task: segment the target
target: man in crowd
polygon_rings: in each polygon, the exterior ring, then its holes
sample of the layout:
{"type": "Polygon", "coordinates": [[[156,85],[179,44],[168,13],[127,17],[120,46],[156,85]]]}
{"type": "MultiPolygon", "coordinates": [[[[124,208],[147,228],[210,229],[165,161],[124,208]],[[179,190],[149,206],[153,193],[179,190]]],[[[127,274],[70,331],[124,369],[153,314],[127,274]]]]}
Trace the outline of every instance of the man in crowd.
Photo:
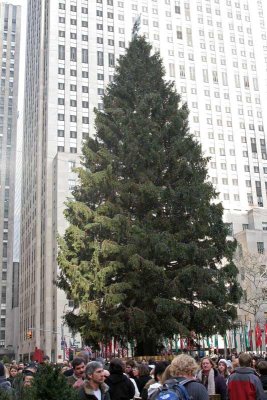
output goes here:
{"type": "Polygon", "coordinates": [[[104,371],[102,363],[96,361],[92,361],[87,364],[85,371],[85,380],[83,386],[81,386],[78,393],[81,400],[87,400],[85,399],[94,400],[111,400],[108,392],[109,388],[104,382],[105,378],[104,371]]]}
{"type": "Polygon", "coordinates": [[[239,365],[230,376],[228,380],[228,400],[267,400],[267,396],[264,392],[262,384],[255,371],[252,367],[252,358],[249,354],[245,353],[241,353],[239,357],[239,365]]]}
{"type": "Polygon", "coordinates": [[[85,376],[85,363],[83,358],[77,357],[73,359],[72,364],[73,370],[73,374],[67,378],[67,381],[70,386],[80,387],[79,386],[79,382],[82,382],[85,376]]]}

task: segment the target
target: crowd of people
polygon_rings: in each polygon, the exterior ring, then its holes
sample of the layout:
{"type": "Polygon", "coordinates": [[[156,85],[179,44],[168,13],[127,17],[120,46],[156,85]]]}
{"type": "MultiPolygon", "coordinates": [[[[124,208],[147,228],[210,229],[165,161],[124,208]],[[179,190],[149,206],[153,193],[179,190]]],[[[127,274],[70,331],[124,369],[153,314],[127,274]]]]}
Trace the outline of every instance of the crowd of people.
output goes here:
{"type": "MultiPolygon", "coordinates": [[[[178,399],[206,400],[212,399],[214,395],[219,395],[220,400],[267,400],[267,361],[263,358],[257,358],[248,353],[242,353],[238,356],[233,356],[228,359],[220,358],[211,358],[206,356],[199,361],[186,353],[176,356],[171,362],[163,361],[155,362],[151,360],[138,363],[132,359],[124,361],[119,358],[112,359],[108,362],[103,359],[89,360],[87,353],[81,353],[70,363],[66,360],[60,367],[60,375],[64,376],[64,382],[77,394],[77,399],[86,400],[129,400],[133,399],[142,400],[159,400],[176,399],[168,396],[171,392],[178,399]]],[[[39,366],[35,363],[25,364],[13,362],[10,366],[0,363],[0,392],[10,392],[15,391],[19,381],[25,388],[33,386],[39,366]]],[[[47,357],[43,363],[49,363],[47,357]]]]}

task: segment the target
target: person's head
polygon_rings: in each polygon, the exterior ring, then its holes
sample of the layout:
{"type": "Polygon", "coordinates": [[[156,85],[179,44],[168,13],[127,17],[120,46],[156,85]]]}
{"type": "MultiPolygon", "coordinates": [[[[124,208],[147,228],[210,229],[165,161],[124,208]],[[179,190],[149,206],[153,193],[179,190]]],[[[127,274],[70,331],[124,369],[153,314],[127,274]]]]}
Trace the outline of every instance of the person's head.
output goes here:
{"type": "Polygon", "coordinates": [[[89,361],[89,353],[85,351],[81,350],[83,351],[81,351],[76,355],[80,358],[83,358],[84,360],[85,366],[89,361]]]}
{"type": "Polygon", "coordinates": [[[110,363],[109,370],[110,374],[118,374],[122,375],[124,371],[124,365],[122,360],[118,358],[114,358],[116,359],[112,359],[110,363]]]}
{"type": "Polygon", "coordinates": [[[220,374],[225,376],[226,375],[228,374],[227,363],[227,361],[223,359],[221,359],[220,361],[219,359],[218,365],[218,369],[220,374]]]}
{"type": "Polygon", "coordinates": [[[79,357],[75,357],[72,362],[73,372],[74,370],[74,375],[78,378],[83,378],[85,373],[85,366],[84,359],[79,357]]]}
{"type": "Polygon", "coordinates": [[[19,362],[18,367],[20,369],[24,369],[24,363],[23,362],[19,362]]]}
{"type": "Polygon", "coordinates": [[[12,378],[16,376],[18,372],[18,368],[14,365],[12,365],[9,369],[9,374],[11,378],[12,376],[12,378]]]}
{"type": "Polygon", "coordinates": [[[49,364],[50,363],[50,359],[49,356],[45,355],[43,358],[43,363],[45,364],[49,364]]]}
{"type": "Polygon", "coordinates": [[[136,365],[135,361],[133,360],[128,360],[125,365],[125,372],[128,376],[133,377],[133,373],[132,371],[133,369],[136,365]]]}
{"type": "Polygon", "coordinates": [[[162,376],[168,365],[168,363],[163,361],[159,362],[157,362],[154,368],[154,378],[156,382],[161,382],[162,378],[162,376]]]}
{"type": "Polygon", "coordinates": [[[214,364],[212,360],[208,357],[204,357],[201,362],[201,368],[204,373],[208,373],[213,367],[214,369],[214,364]]]}
{"type": "Polygon", "coordinates": [[[250,354],[246,353],[241,353],[239,356],[239,363],[240,367],[251,367],[252,365],[252,358],[250,354]]]}
{"type": "Polygon", "coordinates": [[[92,361],[88,363],[85,370],[85,375],[87,379],[91,382],[96,385],[99,385],[104,382],[105,378],[103,366],[101,362],[93,361],[92,361]]]}
{"type": "Polygon", "coordinates": [[[137,368],[138,368],[138,375],[139,377],[144,376],[148,376],[150,375],[150,371],[148,366],[149,365],[141,363],[143,364],[139,364],[137,368]]]}
{"type": "Polygon", "coordinates": [[[5,367],[3,363],[0,362],[0,377],[5,377],[6,375],[5,371],[5,367]]]}
{"type": "Polygon", "coordinates": [[[190,377],[194,376],[198,368],[197,364],[193,357],[190,356],[186,354],[180,354],[179,356],[175,357],[172,361],[170,365],[170,373],[173,377],[186,376],[190,376],[190,377]]]}
{"type": "Polygon", "coordinates": [[[29,373],[29,374],[24,375],[23,380],[23,386],[28,387],[26,386],[31,386],[33,382],[34,376],[34,375],[29,373]]]}
{"type": "Polygon", "coordinates": [[[257,366],[258,372],[259,370],[260,375],[267,375],[267,361],[263,361],[263,360],[259,362],[257,366]]]}

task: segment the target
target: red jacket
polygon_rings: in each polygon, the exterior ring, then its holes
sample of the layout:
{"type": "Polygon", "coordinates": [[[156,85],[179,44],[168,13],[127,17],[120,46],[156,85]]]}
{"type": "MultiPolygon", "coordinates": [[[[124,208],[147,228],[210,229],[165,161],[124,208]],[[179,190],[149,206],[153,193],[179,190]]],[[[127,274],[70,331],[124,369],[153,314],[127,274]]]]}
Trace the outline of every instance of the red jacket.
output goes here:
{"type": "Polygon", "coordinates": [[[239,367],[231,374],[228,380],[228,396],[229,400],[267,400],[267,396],[264,392],[262,384],[260,380],[253,369],[248,367],[239,367]]]}

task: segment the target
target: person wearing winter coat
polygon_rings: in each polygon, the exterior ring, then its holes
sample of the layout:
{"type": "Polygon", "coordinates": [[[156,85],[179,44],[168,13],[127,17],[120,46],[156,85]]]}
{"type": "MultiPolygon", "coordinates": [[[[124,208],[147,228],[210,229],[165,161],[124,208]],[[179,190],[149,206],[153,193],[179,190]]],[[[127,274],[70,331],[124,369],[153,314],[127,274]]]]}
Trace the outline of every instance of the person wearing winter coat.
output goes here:
{"type": "Polygon", "coordinates": [[[266,400],[267,396],[264,392],[262,384],[254,369],[252,367],[252,358],[249,354],[245,353],[241,353],[239,357],[239,363],[240,367],[236,368],[230,376],[228,380],[228,400],[266,400]]]}
{"type": "Polygon", "coordinates": [[[87,364],[85,371],[85,379],[82,385],[78,390],[78,395],[79,399],[84,400],[110,400],[109,387],[104,383],[105,378],[103,366],[100,362],[92,361],[87,364]]]}
{"type": "Polygon", "coordinates": [[[3,364],[1,362],[0,365],[0,391],[8,392],[12,392],[12,390],[11,383],[6,379],[5,372],[5,368],[3,364]]]}
{"type": "Polygon", "coordinates": [[[116,358],[110,362],[109,373],[110,371],[110,376],[106,378],[105,382],[109,387],[109,392],[111,400],[128,400],[132,399],[135,395],[135,387],[131,381],[124,372],[124,364],[120,359],[116,358]]]}
{"type": "Polygon", "coordinates": [[[221,396],[221,400],[226,400],[227,398],[227,388],[225,380],[223,376],[219,374],[219,373],[215,368],[212,360],[208,357],[204,357],[201,362],[201,370],[198,372],[197,377],[201,383],[205,386],[207,390],[209,395],[220,394],[221,396]]]}
{"type": "Polygon", "coordinates": [[[261,381],[263,388],[263,390],[267,391],[267,361],[260,361],[257,366],[258,371],[260,375],[259,378],[261,381]]]}

